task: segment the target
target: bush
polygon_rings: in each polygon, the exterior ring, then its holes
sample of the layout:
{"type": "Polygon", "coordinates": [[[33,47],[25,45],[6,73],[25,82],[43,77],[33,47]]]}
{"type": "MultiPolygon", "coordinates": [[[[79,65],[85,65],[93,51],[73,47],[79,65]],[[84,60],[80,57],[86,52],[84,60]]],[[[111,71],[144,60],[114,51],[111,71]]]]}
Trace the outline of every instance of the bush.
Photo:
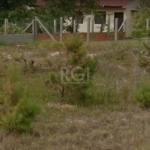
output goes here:
{"type": "Polygon", "coordinates": [[[146,37],[148,33],[147,33],[146,29],[135,29],[137,30],[133,31],[132,36],[136,38],[139,38],[146,37]]]}
{"type": "Polygon", "coordinates": [[[31,99],[23,98],[21,99],[20,99],[18,103],[12,108],[11,107],[11,111],[7,114],[4,114],[1,119],[1,125],[5,131],[12,132],[29,132],[31,131],[31,127],[30,126],[33,121],[39,112],[39,108],[33,103],[30,101],[32,101],[31,99]]]}
{"type": "Polygon", "coordinates": [[[64,58],[62,60],[62,55],[58,56],[57,60],[59,60],[59,63],[47,61],[48,64],[51,69],[50,76],[52,87],[53,87],[58,91],[60,92],[60,95],[63,102],[65,102],[78,105],[86,105],[90,104],[93,99],[93,93],[90,93],[90,89],[94,88],[93,87],[93,83],[92,78],[96,71],[96,67],[98,63],[98,59],[96,58],[92,58],[87,55],[87,51],[83,42],[80,36],[76,35],[77,36],[70,36],[64,43],[66,47],[66,53],[63,53],[64,58]],[[65,73],[66,77],[63,77],[65,73]],[[63,68],[65,69],[63,71],[62,67],[63,68]]]}
{"type": "Polygon", "coordinates": [[[146,80],[144,80],[140,83],[139,87],[135,90],[134,95],[134,97],[135,101],[140,103],[142,107],[146,108],[150,108],[150,82],[147,78],[146,80]]]}
{"type": "Polygon", "coordinates": [[[30,98],[27,90],[20,81],[20,71],[14,67],[12,66],[10,66],[8,70],[8,73],[6,81],[3,88],[3,91],[1,91],[0,96],[0,106],[1,110],[0,119],[0,127],[4,129],[5,131],[10,132],[27,132],[31,131],[31,124],[34,120],[37,115],[39,114],[40,110],[39,106],[35,103],[34,104],[34,100],[30,98]]]}
{"type": "Polygon", "coordinates": [[[22,34],[25,28],[25,26],[17,25],[10,24],[8,28],[8,33],[11,34],[22,34]]]}

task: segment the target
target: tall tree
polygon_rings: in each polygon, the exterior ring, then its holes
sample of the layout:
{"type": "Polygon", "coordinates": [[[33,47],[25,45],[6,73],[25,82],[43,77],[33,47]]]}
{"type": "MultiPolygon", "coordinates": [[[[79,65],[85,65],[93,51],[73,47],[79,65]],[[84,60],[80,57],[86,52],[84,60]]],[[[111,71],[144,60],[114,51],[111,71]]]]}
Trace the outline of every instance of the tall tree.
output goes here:
{"type": "Polygon", "coordinates": [[[9,6],[7,0],[1,0],[0,3],[0,8],[3,9],[9,9],[9,6]]]}
{"type": "Polygon", "coordinates": [[[47,0],[49,5],[48,6],[50,9],[51,13],[57,16],[57,15],[60,16],[70,17],[75,16],[77,11],[83,11],[81,12],[88,14],[86,13],[90,14],[94,12],[95,13],[96,13],[98,8],[100,7],[96,1],[97,0],[47,0]]]}
{"type": "Polygon", "coordinates": [[[30,12],[26,13],[26,9],[25,6],[33,6],[36,1],[37,0],[0,0],[0,18],[8,17],[7,18],[15,17],[19,18],[24,17],[24,13],[26,14],[25,16],[30,12]]]}

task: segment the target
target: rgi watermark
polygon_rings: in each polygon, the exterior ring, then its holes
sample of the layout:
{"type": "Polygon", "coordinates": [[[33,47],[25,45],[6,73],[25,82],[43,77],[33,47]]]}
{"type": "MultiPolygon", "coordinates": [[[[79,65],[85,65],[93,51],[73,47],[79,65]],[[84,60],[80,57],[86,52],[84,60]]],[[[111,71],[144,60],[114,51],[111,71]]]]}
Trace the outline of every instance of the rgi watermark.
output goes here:
{"type": "Polygon", "coordinates": [[[90,76],[89,67],[83,68],[79,66],[77,66],[72,68],[66,67],[61,67],[61,74],[60,72],[61,78],[61,82],[67,84],[78,84],[90,82],[89,81],[90,76]]]}

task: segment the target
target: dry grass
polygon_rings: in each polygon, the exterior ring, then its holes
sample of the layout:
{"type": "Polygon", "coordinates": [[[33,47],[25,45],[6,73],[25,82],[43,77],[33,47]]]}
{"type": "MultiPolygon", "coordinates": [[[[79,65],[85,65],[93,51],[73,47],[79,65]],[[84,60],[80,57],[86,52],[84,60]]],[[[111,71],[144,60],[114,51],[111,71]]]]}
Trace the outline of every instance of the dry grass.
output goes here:
{"type": "MultiPolygon", "coordinates": [[[[91,109],[81,108],[77,108],[61,109],[58,107],[51,107],[51,103],[50,105],[46,104],[44,111],[38,118],[34,126],[34,131],[31,135],[27,134],[20,135],[14,134],[9,135],[1,134],[1,150],[8,150],[10,149],[15,150],[27,150],[25,149],[31,150],[38,149],[36,150],[44,149],[42,150],[57,149],[61,149],[68,150],[72,149],[74,150],[78,149],[89,150],[95,149],[108,150],[121,150],[132,149],[130,150],[138,149],[142,149],[142,147],[148,147],[149,144],[150,132],[149,126],[150,120],[149,116],[150,112],[146,111],[137,110],[137,109],[125,111],[111,111],[101,108],[91,109]]],[[[146,148],[143,150],[149,150],[146,148]]]]}
{"type": "MultiPolygon", "coordinates": [[[[112,42],[96,42],[88,44],[88,53],[96,55],[99,59],[98,71],[94,78],[96,90],[93,92],[102,105],[85,108],[59,103],[59,97],[56,91],[51,88],[46,86],[45,83],[47,81],[46,66],[45,59],[59,59],[61,55],[51,56],[52,52],[54,49],[50,47],[47,49],[41,49],[41,46],[35,45],[34,43],[19,47],[14,45],[8,46],[0,46],[0,58],[1,56],[0,64],[1,78],[4,78],[6,67],[9,63],[14,63],[15,65],[24,66],[24,61],[19,57],[21,56],[29,62],[31,59],[35,61],[35,69],[33,72],[29,70],[22,76],[22,80],[31,92],[32,97],[43,107],[42,112],[33,125],[33,132],[30,134],[24,134],[18,135],[17,133],[7,134],[1,131],[0,132],[0,150],[68,150],[149,150],[150,128],[149,129],[150,121],[150,110],[142,110],[133,100],[133,93],[142,78],[150,74],[144,68],[140,68],[137,64],[137,53],[144,49],[142,45],[136,41],[128,40],[126,41],[121,41],[116,43],[112,42]],[[109,95],[101,95],[101,90],[106,90],[108,89],[114,89],[117,95],[114,99],[118,99],[115,103],[111,103],[109,95]],[[107,100],[110,104],[103,102],[103,99],[107,100]]],[[[63,49],[58,48],[63,53],[63,49]]]]}

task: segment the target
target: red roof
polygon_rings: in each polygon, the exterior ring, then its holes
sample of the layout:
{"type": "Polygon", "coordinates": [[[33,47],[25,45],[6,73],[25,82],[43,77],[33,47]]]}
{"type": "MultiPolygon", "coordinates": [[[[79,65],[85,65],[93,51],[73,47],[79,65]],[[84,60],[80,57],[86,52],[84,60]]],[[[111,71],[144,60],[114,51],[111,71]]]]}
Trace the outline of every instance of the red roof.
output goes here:
{"type": "MultiPolygon", "coordinates": [[[[97,4],[104,7],[121,7],[130,3],[136,0],[95,0],[96,4],[97,4]]],[[[40,0],[34,4],[37,6],[42,6],[46,5],[47,2],[44,0],[40,0]]]]}
{"type": "Polygon", "coordinates": [[[136,0],[98,0],[100,5],[100,6],[107,7],[121,7],[130,3],[136,0]]]}
{"type": "Polygon", "coordinates": [[[35,5],[41,7],[39,6],[43,6],[47,4],[47,2],[43,0],[40,0],[36,2],[35,5]]]}

